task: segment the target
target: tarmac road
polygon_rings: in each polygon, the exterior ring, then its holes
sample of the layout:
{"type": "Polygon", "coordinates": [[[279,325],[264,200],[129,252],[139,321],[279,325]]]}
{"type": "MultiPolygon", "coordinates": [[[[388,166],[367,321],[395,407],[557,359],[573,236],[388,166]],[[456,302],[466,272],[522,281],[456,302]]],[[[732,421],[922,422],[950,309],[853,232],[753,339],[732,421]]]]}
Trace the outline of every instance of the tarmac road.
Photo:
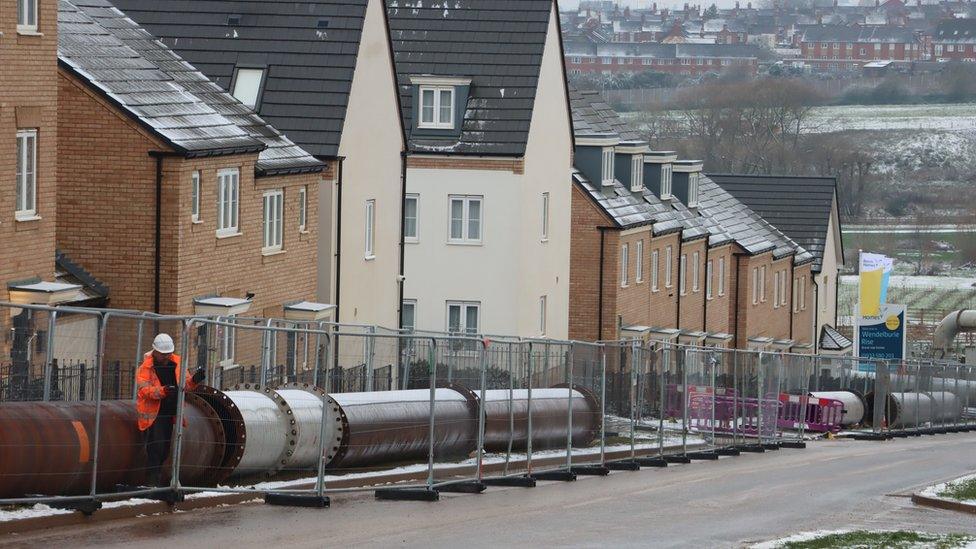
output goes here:
{"type": "Polygon", "coordinates": [[[332,509],[312,510],[251,504],[94,524],[80,529],[62,529],[0,538],[0,545],[20,546],[127,547],[258,547],[262,548],[362,546],[483,547],[502,545],[536,546],[735,547],[803,531],[846,528],[905,529],[976,534],[976,520],[973,515],[915,507],[906,496],[922,487],[976,470],[976,433],[941,435],[881,442],[838,440],[812,442],[806,450],[783,450],[633,472],[615,472],[605,478],[586,478],[570,483],[541,482],[538,488],[491,488],[482,495],[443,495],[439,503],[375,501],[369,494],[335,496],[332,509]]]}

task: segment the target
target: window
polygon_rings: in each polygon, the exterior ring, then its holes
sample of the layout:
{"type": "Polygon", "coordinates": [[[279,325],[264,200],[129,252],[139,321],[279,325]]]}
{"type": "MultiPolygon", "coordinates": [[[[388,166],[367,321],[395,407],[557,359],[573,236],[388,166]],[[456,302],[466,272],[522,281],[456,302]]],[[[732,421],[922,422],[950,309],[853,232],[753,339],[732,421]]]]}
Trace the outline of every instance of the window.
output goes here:
{"type": "Polygon", "coordinates": [[[787,286],[789,273],[784,269],[781,276],[782,282],[782,288],[780,291],[780,306],[787,306],[787,286]]]}
{"type": "Polygon", "coordinates": [[[620,266],[621,278],[621,286],[627,288],[628,284],[629,256],[629,245],[625,243],[621,247],[621,262],[620,266]]]}
{"type": "Polygon", "coordinates": [[[718,295],[722,297],[725,293],[725,257],[718,259],[718,295]]]}
{"type": "Polygon", "coordinates": [[[576,64],[580,64],[581,62],[581,58],[579,57],[572,57],[571,60],[572,63],[576,64]]]}
{"type": "Polygon", "coordinates": [[[651,281],[652,291],[657,291],[659,288],[659,250],[652,250],[651,259],[651,281]]]}
{"type": "Polygon", "coordinates": [[[454,103],[455,91],[453,87],[446,87],[420,86],[420,120],[418,126],[421,128],[454,129],[454,103]]]}
{"type": "Polygon", "coordinates": [[[301,186],[298,191],[298,203],[299,213],[298,224],[300,232],[307,232],[307,206],[308,202],[307,197],[307,186],[301,186]]]}
{"type": "Polygon", "coordinates": [[[643,240],[638,240],[636,244],[636,261],[635,268],[636,266],[635,280],[638,284],[643,282],[643,240]]]}
{"type": "Polygon", "coordinates": [[[550,194],[547,192],[542,194],[542,203],[541,236],[542,241],[548,241],[549,221],[549,214],[550,194]]]}
{"type": "Polygon", "coordinates": [[[700,252],[693,252],[692,279],[692,286],[693,292],[698,292],[700,288],[700,252]]]}
{"type": "Polygon", "coordinates": [[[261,86],[264,74],[264,69],[242,68],[238,68],[233,88],[232,95],[245,105],[253,109],[257,106],[261,93],[261,86]]]}
{"type": "Polygon", "coordinates": [[[547,323],[547,296],[544,295],[540,297],[539,302],[540,307],[539,311],[540,315],[539,320],[539,332],[542,336],[546,335],[547,323]]]}
{"type": "Polygon", "coordinates": [[[687,206],[690,208],[696,208],[699,204],[699,185],[701,174],[699,173],[688,173],[688,202],[687,206]]]}
{"type": "Polygon", "coordinates": [[[239,233],[238,213],[239,191],[239,169],[233,168],[231,169],[222,169],[218,171],[218,181],[217,190],[218,194],[217,231],[217,236],[231,236],[239,233]]]}
{"type": "Polygon", "coordinates": [[[199,171],[194,171],[191,176],[191,221],[195,223],[200,221],[200,181],[201,175],[199,171]]]}
{"type": "Polygon", "coordinates": [[[404,200],[404,240],[407,242],[419,242],[419,195],[415,194],[407,194],[404,200]]]}
{"type": "Polygon", "coordinates": [[[410,299],[406,299],[402,302],[401,315],[401,325],[402,329],[412,332],[416,329],[416,300],[410,299]]]}
{"type": "Polygon", "coordinates": [[[761,303],[766,301],[765,290],[767,268],[765,265],[760,268],[759,285],[759,295],[761,303]]]}
{"type": "Polygon", "coordinates": [[[38,11],[37,0],[18,0],[17,7],[18,18],[17,21],[17,30],[21,32],[36,32],[38,27],[37,23],[38,15],[38,11]]]}
{"type": "Polygon", "coordinates": [[[713,261],[709,260],[706,264],[706,272],[705,276],[706,278],[705,282],[706,288],[706,299],[713,299],[713,261]]]}
{"type": "Polygon", "coordinates": [[[449,242],[455,243],[476,244],[481,242],[482,236],[482,197],[466,196],[451,196],[450,201],[450,215],[449,242]]]}
{"type": "Polygon", "coordinates": [[[606,186],[613,184],[615,179],[614,166],[614,148],[610,147],[605,147],[602,152],[602,184],[606,186]]]}
{"type": "Polygon", "coordinates": [[[660,197],[663,199],[669,199],[672,195],[672,164],[662,164],[661,171],[661,186],[660,197]]]}
{"type": "Polygon", "coordinates": [[[948,53],[953,53],[954,51],[954,45],[950,44],[951,45],[948,45],[946,49],[948,53]]]}
{"type": "Polygon", "coordinates": [[[643,167],[644,163],[643,159],[643,155],[633,155],[632,159],[631,180],[631,192],[639,192],[643,190],[643,167]]]}
{"type": "Polygon", "coordinates": [[[374,241],[375,237],[375,200],[371,199],[366,201],[365,208],[365,218],[364,222],[365,236],[365,259],[371,259],[375,257],[374,241]]]}
{"type": "MultiPolygon", "coordinates": [[[[236,343],[236,328],[228,326],[219,325],[218,328],[220,332],[219,336],[220,348],[220,362],[224,365],[228,365],[234,363],[236,343]]],[[[236,320],[232,317],[222,319],[233,324],[236,320]]]]}
{"type": "Polygon", "coordinates": [[[687,279],[686,273],[687,265],[687,254],[683,254],[680,256],[679,269],[679,291],[681,295],[686,295],[687,283],[686,285],[687,279]]]}
{"type": "Polygon", "coordinates": [[[780,278],[781,272],[777,270],[774,274],[774,295],[773,304],[774,308],[779,308],[780,298],[780,287],[781,289],[780,278]]]}
{"type": "Polygon", "coordinates": [[[477,334],[479,330],[480,303],[476,302],[449,302],[447,304],[447,332],[454,334],[477,334]]]}
{"type": "MultiPolygon", "coordinates": [[[[943,46],[941,45],[936,45],[935,48],[935,54],[937,55],[941,55],[943,52],[943,46]]],[[[863,55],[863,51],[862,49],[862,53],[863,55]]]]}
{"type": "Polygon", "coordinates": [[[602,58],[601,59],[601,63],[604,64],[612,64],[612,58],[608,57],[604,57],[602,58]]]}
{"type": "Polygon", "coordinates": [[[263,247],[262,252],[271,252],[280,251],[282,248],[283,231],[283,191],[279,190],[268,191],[263,194],[263,247]]]}
{"type": "Polygon", "coordinates": [[[19,130],[16,135],[17,151],[15,213],[15,219],[29,219],[35,217],[37,212],[36,200],[37,130],[19,130]]]}
{"type": "Polygon", "coordinates": [[[752,301],[753,305],[758,304],[759,300],[759,271],[757,267],[754,267],[752,271],[752,301]]]}
{"type": "Polygon", "coordinates": [[[666,247],[665,256],[666,269],[665,274],[665,288],[672,288],[673,259],[672,248],[670,245],[666,247]]]}

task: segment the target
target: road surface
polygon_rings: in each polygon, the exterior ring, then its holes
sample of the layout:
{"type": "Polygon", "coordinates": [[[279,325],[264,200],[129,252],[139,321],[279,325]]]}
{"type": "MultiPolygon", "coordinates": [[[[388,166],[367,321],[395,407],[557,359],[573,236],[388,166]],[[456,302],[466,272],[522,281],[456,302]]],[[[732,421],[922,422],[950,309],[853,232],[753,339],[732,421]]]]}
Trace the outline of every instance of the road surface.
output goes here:
{"type": "Polygon", "coordinates": [[[905,529],[976,534],[976,522],[972,515],[915,507],[906,496],[919,488],[976,470],[976,432],[879,442],[840,440],[814,442],[805,450],[785,450],[635,472],[616,472],[605,478],[585,478],[573,483],[541,483],[537,488],[491,488],[482,495],[443,495],[439,503],[376,501],[368,494],[333,497],[333,508],[321,510],[273,507],[258,503],[96,524],[77,529],[64,529],[0,538],[0,545],[18,546],[127,547],[186,547],[209,546],[248,548],[371,546],[376,547],[486,547],[504,545],[536,546],[737,547],[802,531],[845,528],[905,529]]]}

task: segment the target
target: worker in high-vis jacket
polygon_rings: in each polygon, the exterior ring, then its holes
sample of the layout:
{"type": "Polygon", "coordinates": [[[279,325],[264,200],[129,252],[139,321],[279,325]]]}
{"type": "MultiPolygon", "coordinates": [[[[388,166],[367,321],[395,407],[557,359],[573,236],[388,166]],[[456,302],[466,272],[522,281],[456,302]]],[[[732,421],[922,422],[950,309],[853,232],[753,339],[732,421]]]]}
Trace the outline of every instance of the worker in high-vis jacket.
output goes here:
{"type": "MultiPolygon", "coordinates": [[[[175,353],[174,341],[168,334],[160,333],[154,339],[151,352],[147,353],[136,373],[138,425],[139,430],[145,434],[145,446],[147,454],[147,486],[160,486],[162,466],[169,455],[176,416],[178,392],[178,386],[181,382],[185,372],[181,366],[181,357],[175,353]]],[[[205,379],[205,371],[201,368],[186,382],[185,390],[192,390],[205,379]]]]}

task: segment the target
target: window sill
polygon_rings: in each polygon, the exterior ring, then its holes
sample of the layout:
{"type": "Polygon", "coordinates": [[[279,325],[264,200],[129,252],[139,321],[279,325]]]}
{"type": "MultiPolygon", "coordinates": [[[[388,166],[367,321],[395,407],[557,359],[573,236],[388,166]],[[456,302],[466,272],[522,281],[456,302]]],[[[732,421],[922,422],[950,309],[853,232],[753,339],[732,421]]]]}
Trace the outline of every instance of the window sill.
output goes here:
{"type": "Polygon", "coordinates": [[[284,254],[286,250],[279,248],[262,248],[261,252],[262,256],[268,257],[269,256],[274,256],[284,254]]]}
{"type": "Polygon", "coordinates": [[[376,256],[374,254],[372,255],[368,255],[364,256],[364,260],[367,261],[371,261],[375,260],[376,256]]]}
{"type": "Polygon", "coordinates": [[[191,224],[195,225],[199,225],[204,223],[204,221],[200,219],[191,219],[191,224]]]}
{"type": "Polygon", "coordinates": [[[418,123],[417,127],[418,129],[443,130],[454,130],[456,129],[454,124],[435,124],[428,123],[426,124],[422,123],[418,123]]]}
{"type": "Polygon", "coordinates": [[[309,233],[310,232],[306,229],[301,229],[298,231],[300,235],[308,235],[309,233]]]}
{"type": "Polygon", "coordinates": [[[15,215],[15,222],[25,222],[38,221],[42,219],[42,217],[36,214],[23,214],[19,215],[15,215]]]}
{"type": "Polygon", "coordinates": [[[239,231],[232,233],[222,233],[219,231],[217,231],[216,236],[217,239],[227,239],[236,237],[243,236],[243,232],[239,231]]]}
{"type": "Polygon", "coordinates": [[[17,34],[21,36],[29,36],[44,37],[44,33],[38,32],[36,28],[23,28],[17,27],[17,34]]]}
{"type": "Polygon", "coordinates": [[[453,241],[449,240],[447,243],[448,245],[463,246],[481,246],[484,244],[480,241],[453,241]]]}
{"type": "Polygon", "coordinates": [[[547,243],[549,242],[549,238],[547,237],[543,238],[541,238],[540,241],[542,243],[547,243]]]}
{"type": "Polygon", "coordinates": [[[652,293],[658,293],[660,292],[660,288],[653,288],[651,289],[652,293]]]}
{"type": "Polygon", "coordinates": [[[628,288],[629,286],[629,284],[621,284],[620,288],[628,288]]]}

